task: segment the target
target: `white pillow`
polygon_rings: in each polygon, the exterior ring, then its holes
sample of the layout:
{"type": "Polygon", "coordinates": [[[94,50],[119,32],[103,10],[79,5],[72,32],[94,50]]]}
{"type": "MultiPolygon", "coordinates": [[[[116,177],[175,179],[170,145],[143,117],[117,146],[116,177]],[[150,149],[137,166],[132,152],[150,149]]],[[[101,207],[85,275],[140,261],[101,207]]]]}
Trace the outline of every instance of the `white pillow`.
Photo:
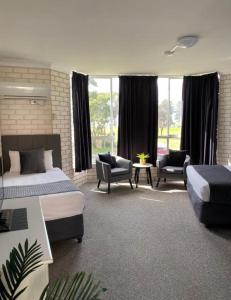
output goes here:
{"type": "MultiPolygon", "coordinates": [[[[10,161],[10,172],[13,173],[20,173],[21,169],[20,159],[20,155],[19,151],[11,151],[10,149],[9,153],[10,161]]],[[[53,169],[53,159],[52,154],[53,150],[48,150],[44,151],[44,160],[45,168],[46,170],[50,170],[53,169]]]]}
{"type": "Polygon", "coordinates": [[[20,173],[21,169],[20,160],[20,156],[19,151],[11,151],[10,149],[9,153],[10,161],[10,173],[20,173]]]}
{"type": "Polygon", "coordinates": [[[46,170],[50,170],[53,169],[53,159],[52,154],[53,150],[45,150],[44,153],[44,160],[45,168],[46,170]]]}

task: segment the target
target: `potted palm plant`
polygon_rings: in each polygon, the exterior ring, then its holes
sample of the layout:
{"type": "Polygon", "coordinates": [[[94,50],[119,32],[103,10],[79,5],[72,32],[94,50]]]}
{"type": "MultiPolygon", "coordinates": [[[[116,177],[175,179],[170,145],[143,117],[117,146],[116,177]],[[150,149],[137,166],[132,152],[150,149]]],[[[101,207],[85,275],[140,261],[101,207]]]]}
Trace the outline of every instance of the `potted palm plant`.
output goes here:
{"type": "MultiPolygon", "coordinates": [[[[41,246],[36,242],[30,246],[27,239],[24,244],[19,243],[17,248],[14,247],[10,253],[10,256],[6,263],[2,265],[2,270],[0,273],[0,300],[15,300],[28,288],[26,287],[20,289],[21,282],[31,273],[41,266],[41,259],[42,255],[41,246]]],[[[39,300],[67,300],[65,299],[74,300],[101,300],[100,295],[107,290],[101,287],[99,282],[95,282],[91,274],[87,274],[84,272],[79,272],[71,276],[61,278],[52,283],[49,283],[45,288],[41,295],[39,300]]]]}
{"type": "Polygon", "coordinates": [[[137,154],[137,156],[139,159],[141,165],[145,165],[146,164],[146,160],[150,157],[149,154],[145,154],[143,151],[143,153],[137,154]]]}

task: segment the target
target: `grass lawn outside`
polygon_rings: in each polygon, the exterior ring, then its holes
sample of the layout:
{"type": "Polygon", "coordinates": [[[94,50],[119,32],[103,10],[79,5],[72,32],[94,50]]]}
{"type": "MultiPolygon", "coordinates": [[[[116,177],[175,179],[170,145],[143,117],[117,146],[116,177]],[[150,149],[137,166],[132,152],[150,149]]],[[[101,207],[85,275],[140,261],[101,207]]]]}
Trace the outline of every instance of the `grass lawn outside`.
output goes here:
{"type": "MultiPolygon", "coordinates": [[[[98,136],[92,137],[92,155],[95,156],[99,153],[111,152],[111,144],[112,138],[110,134],[110,130],[107,130],[105,136],[98,136]]],[[[179,127],[170,127],[169,130],[169,137],[168,135],[169,143],[169,149],[178,150],[180,149],[180,142],[181,128],[179,127]]],[[[158,134],[158,150],[160,149],[159,153],[162,150],[167,150],[167,128],[163,128],[161,136],[161,131],[159,127],[158,134]]],[[[117,150],[117,135],[118,131],[116,128],[114,131],[114,149],[113,154],[116,154],[117,150]]]]}

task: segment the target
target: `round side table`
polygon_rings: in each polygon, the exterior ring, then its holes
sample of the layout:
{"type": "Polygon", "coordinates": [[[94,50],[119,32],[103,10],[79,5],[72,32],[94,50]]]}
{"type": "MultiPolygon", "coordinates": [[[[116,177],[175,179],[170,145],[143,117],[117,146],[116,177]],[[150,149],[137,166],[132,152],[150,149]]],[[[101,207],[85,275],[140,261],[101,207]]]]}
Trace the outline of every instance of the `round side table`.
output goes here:
{"type": "Polygon", "coordinates": [[[134,163],[133,166],[135,169],[135,173],[134,180],[136,185],[136,189],[138,187],[139,179],[140,170],[143,169],[147,170],[146,171],[147,177],[147,183],[151,185],[152,189],[153,187],[151,172],[151,168],[153,165],[149,163],[147,163],[144,165],[138,163],[134,163]]]}

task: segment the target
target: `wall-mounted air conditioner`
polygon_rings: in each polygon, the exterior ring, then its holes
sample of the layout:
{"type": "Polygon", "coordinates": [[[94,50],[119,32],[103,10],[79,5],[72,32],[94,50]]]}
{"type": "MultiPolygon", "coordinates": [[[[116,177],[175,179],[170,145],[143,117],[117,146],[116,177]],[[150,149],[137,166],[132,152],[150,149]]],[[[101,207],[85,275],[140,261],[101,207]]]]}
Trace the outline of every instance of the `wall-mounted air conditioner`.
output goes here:
{"type": "Polygon", "coordinates": [[[7,82],[0,82],[0,99],[17,99],[38,100],[48,100],[50,96],[50,85],[48,84],[38,84],[30,83],[24,84],[26,83],[11,82],[13,83],[7,82]]]}

